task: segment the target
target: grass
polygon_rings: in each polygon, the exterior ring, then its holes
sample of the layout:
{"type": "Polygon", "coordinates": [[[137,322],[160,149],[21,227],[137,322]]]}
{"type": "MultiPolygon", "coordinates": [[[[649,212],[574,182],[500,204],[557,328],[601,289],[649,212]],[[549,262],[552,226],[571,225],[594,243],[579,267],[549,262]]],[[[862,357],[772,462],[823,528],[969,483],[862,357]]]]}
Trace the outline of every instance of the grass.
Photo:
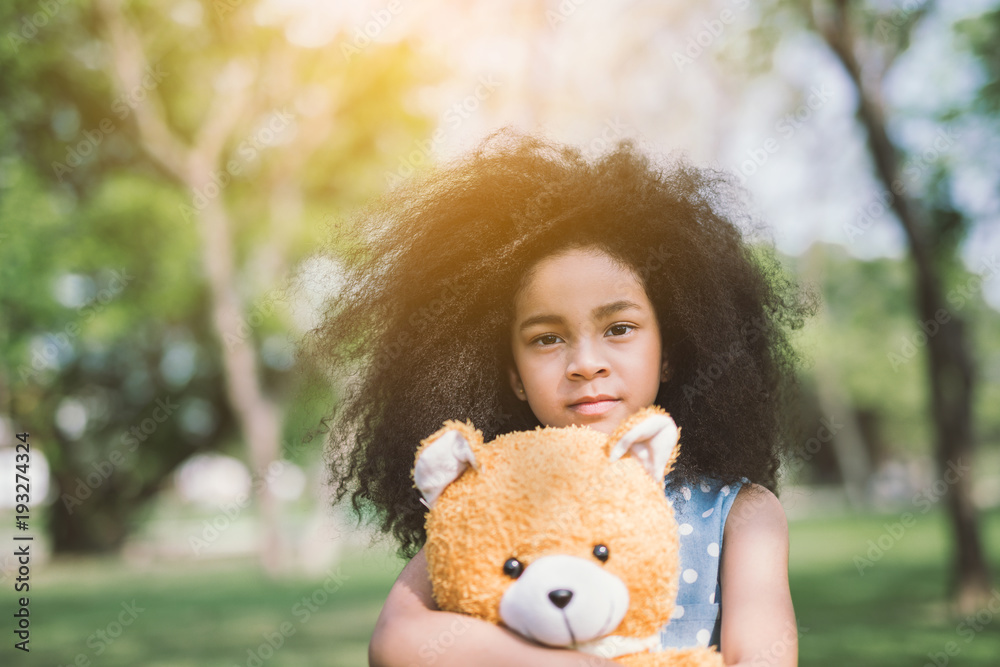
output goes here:
{"type": "MultiPolygon", "coordinates": [[[[892,525],[900,521],[901,514],[802,521],[791,524],[790,583],[800,634],[800,665],[920,666],[926,665],[1000,665],[1000,603],[1000,590],[990,609],[983,607],[974,629],[962,618],[951,615],[946,599],[950,556],[950,529],[942,512],[916,514],[912,523],[902,531],[892,525]],[[881,553],[870,543],[889,547],[881,553]]],[[[994,572],[1000,572],[1000,510],[984,514],[982,526],[985,545],[994,572]]]]}
{"type": "MultiPolygon", "coordinates": [[[[238,560],[203,563],[181,562],[144,569],[112,559],[65,560],[34,568],[32,575],[30,655],[12,649],[11,612],[15,607],[9,578],[4,584],[0,665],[77,665],[173,667],[275,667],[296,666],[353,667],[366,665],[367,643],[381,605],[402,563],[385,551],[363,551],[348,555],[324,579],[273,582],[260,575],[252,562],[238,560]],[[119,634],[119,620],[131,620],[119,634]],[[267,637],[281,649],[271,652],[267,637]]],[[[997,665],[1000,652],[1000,618],[986,608],[979,616],[980,631],[959,632],[960,619],[950,617],[945,599],[948,552],[948,527],[941,513],[927,513],[895,538],[884,526],[899,520],[899,515],[857,516],[792,522],[790,581],[800,634],[800,664],[804,666],[855,665],[919,667],[934,663],[928,654],[938,653],[937,665],[997,665]],[[854,560],[880,539],[890,548],[860,574],[854,560]],[[953,642],[958,655],[945,656],[947,643],[953,642]]],[[[984,516],[984,537],[994,570],[1000,572],[1000,510],[984,516]]],[[[993,607],[1000,611],[1000,596],[993,607]]]]}
{"type": "MultiPolygon", "coordinates": [[[[92,559],[55,563],[33,578],[30,609],[32,617],[30,655],[10,649],[8,622],[4,623],[0,665],[79,665],[171,667],[232,667],[239,665],[352,667],[367,664],[367,644],[380,608],[402,563],[387,554],[366,551],[348,556],[325,577],[308,581],[268,581],[251,562],[243,561],[167,565],[148,571],[126,568],[120,561],[92,559]],[[122,619],[132,623],[119,632],[117,625],[122,619]],[[122,604],[137,610],[130,615],[122,604]]],[[[4,610],[13,608],[12,596],[4,594],[4,610]]]]}

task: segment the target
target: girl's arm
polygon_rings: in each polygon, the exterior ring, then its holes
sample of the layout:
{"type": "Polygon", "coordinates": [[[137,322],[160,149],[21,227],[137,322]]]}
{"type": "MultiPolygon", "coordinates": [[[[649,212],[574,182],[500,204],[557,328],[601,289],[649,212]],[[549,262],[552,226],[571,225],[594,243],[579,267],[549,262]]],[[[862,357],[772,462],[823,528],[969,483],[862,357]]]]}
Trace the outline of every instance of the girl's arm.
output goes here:
{"type": "Polygon", "coordinates": [[[614,667],[618,664],[602,658],[564,649],[547,648],[531,643],[505,628],[462,614],[440,611],[433,599],[424,552],[422,548],[402,570],[389,594],[378,619],[369,647],[369,667],[411,667],[461,665],[493,666],[614,667]]]}
{"type": "Polygon", "coordinates": [[[768,489],[755,484],[742,487],[728,515],[724,531],[720,579],[722,594],[722,612],[721,641],[723,657],[727,665],[793,667],[797,666],[798,634],[788,581],[788,533],[787,518],[779,501],[768,489]]]}

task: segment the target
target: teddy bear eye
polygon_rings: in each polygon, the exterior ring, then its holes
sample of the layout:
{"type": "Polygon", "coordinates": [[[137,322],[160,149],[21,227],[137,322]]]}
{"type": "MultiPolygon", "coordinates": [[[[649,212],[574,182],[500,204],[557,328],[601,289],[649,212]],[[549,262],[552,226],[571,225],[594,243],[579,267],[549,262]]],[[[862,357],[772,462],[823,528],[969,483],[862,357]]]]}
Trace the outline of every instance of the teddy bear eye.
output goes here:
{"type": "Polygon", "coordinates": [[[517,579],[523,571],[523,566],[521,562],[514,558],[510,558],[504,563],[503,570],[504,574],[514,579],[517,579]]]}
{"type": "Polygon", "coordinates": [[[602,562],[606,562],[609,556],[609,548],[602,544],[600,544],[594,547],[593,554],[602,562]]]}

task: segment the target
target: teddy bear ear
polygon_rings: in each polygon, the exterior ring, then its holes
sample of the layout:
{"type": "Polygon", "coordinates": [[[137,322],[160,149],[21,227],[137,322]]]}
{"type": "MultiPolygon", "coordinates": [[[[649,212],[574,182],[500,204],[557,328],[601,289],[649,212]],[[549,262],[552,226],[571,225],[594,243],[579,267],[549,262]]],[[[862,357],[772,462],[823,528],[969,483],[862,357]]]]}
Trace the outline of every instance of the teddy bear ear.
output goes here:
{"type": "Polygon", "coordinates": [[[477,470],[479,469],[472,447],[482,443],[482,435],[469,424],[464,424],[450,419],[442,429],[422,441],[417,453],[413,473],[413,479],[422,496],[421,501],[426,507],[431,508],[445,488],[454,481],[470,466],[477,470]]]}
{"type": "Polygon", "coordinates": [[[670,416],[661,410],[639,412],[611,437],[612,443],[609,455],[610,460],[614,461],[627,454],[637,459],[656,482],[663,483],[679,453],[679,441],[680,430],[670,416]]]}

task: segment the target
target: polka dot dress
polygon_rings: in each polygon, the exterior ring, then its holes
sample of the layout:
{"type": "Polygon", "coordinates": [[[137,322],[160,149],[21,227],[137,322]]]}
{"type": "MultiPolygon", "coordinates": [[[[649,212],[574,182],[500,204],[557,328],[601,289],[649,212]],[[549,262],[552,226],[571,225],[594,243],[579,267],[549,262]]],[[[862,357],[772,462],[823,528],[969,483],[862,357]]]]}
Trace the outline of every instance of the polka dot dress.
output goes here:
{"type": "Polygon", "coordinates": [[[667,496],[674,510],[679,529],[680,549],[680,577],[677,604],[670,621],[660,632],[661,647],[720,646],[721,612],[721,587],[719,583],[719,565],[725,520],[742,483],[724,485],[711,478],[706,478],[700,483],[667,490],[667,496]]]}

